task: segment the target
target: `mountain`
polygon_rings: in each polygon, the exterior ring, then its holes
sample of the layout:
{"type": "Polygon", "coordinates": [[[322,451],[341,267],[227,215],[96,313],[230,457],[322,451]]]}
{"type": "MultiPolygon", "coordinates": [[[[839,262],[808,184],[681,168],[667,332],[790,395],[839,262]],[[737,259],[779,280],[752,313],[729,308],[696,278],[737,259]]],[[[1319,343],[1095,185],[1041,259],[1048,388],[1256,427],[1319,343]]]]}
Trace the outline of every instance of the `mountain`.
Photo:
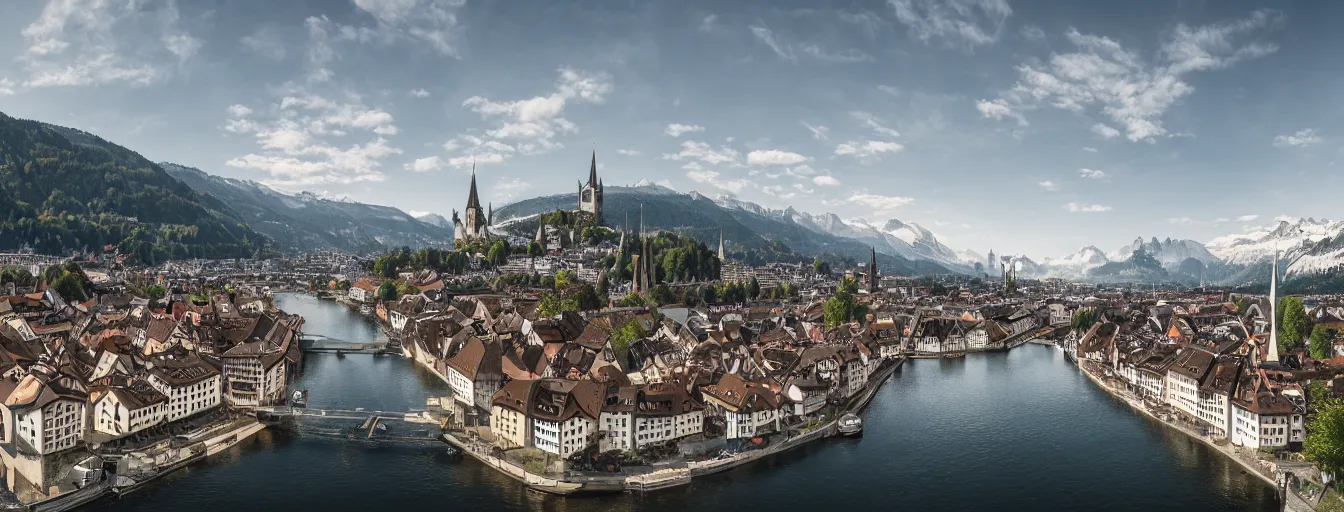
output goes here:
{"type": "Polygon", "coordinates": [[[26,245],[43,254],[65,254],[72,250],[99,252],[105,246],[114,246],[118,252],[131,254],[135,262],[152,263],[171,258],[203,257],[208,258],[252,257],[269,242],[267,237],[249,228],[241,217],[225,203],[196,192],[141,155],[86,132],[8,116],[0,112],[0,235],[0,250],[14,250],[26,245]]]}
{"type": "Polygon", "coordinates": [[[1294,220],[1280,220],[1274,224],[1252,229],[1245,232],[1216,238],[1208,242],[1208,249],[1227,263],[1244,265],[1270,260],[1276,248],[1286,253],[1295,250],[1304,249],[1306,245],[1328,238],[1338,237],[1344,230],[1344,222],[1336,222],[1324,219],[1307,218],[1294,220]]]}
{"type": "MultiPolygon", "coordinates": [[[[868,260],[871,245],[861,240],[833,235],[796,222],[790,218],[791,210],[770,210],[747,202],[738,203],[722,198],[712,199],[696,192],[680,193],[664,187],[644,182],[631,187],[607,186],[604,190],[604,221],[610,227],[636,229],[640,226],[642,205],[643,223],[648,229],[677,231],[716,248],[721,230],[729,252],[751,255],[773,254],[803,256],[836,255],[862,263],[868,260]]],[[[559,209],[572,210],[578,205],[574,194],[561,194],[518,201],[495,210],[495,225],[514,227],[520,235],[536,230],[534,221],[530,226],[522,219],[559,209]]],[[[887,252],[877,246],[879,267],[886,272],[901,275],[922,275],[948,272],[948,268],[931,261],[915,260],[887,252]]]]}
{"type": "Polygon", "coordinates": [[[165,162],[160,164],[167,172],[201,194],[211,196],[230,206],[256,230],[276,240],[282,250],[296,252],[323,249],[336,249],[353,252],[375,252],[391,247],[451,246],[453,239],[451,229],[423,222],[396,208],[365,204],[347,200],[326,199],[307,192],[291,195],[280,192],[255,182],[215,176],[196,169],[165,162]]]}
{"type": "Polygon", "coordinates": [[[1165,238],[1165,240],[1159,240],[1155,237],[1146,243],[1141,237],[1106,256],[1112,261],[1122,261],[1130,259],[1136,249],[1143,248],[1148,254],[1153,256],[1163,267],[1172,268],[1177,266],[1189,258],[1193,258],[1205,264],[1223,261],[1212,253],[1204,244],[1190,240],[1165,238]]]}
{"type": "Polygon", "coordinates": [[[418,220],[430,225],[442,228],[451,229],[452,227],[448,220],[436,213],[425,213],[414,217],[418,220]]]}
{"type": "Polygon", "coordinates": [[[1094,246],[1087,246],[1066,257],[1057,259],[1046,258],[1041,264],[1048,276],[1069,279],[1083,278],[1091,269],[1110,263],[1110,259],[1099,249],[1094,246]]]}

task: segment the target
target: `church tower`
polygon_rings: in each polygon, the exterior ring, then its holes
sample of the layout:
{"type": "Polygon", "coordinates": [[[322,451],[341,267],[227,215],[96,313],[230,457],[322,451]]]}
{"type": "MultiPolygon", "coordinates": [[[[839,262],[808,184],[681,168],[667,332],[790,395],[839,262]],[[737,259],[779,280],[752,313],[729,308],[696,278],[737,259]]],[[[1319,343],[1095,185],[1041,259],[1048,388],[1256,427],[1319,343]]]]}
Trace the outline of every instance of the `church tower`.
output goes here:
{"type": "Polygon", "coordinates": [[[867,277],[868,281],[867,286],[867,290],[870,294],[878,292],[879,287],[880,277],[878,273],[876,258],[875,248],[870,247],[870,261],[868,267],[868,273],[867,277]]]}
{"type": "Polygon", "coordinates": [[[488,239],[488,228],[489,220],[486,214],[480,206],[479,201],[475,171],[473,167],[468,201],[462,218],[454,218],[455,240],[468,241],[488,239]]]}
{"type": "Polygon", "coordinates": [[[579,211],[590,213],[593,217],[597,225],[602,225],[603,198],[603,187],[602,182],[598,177],[596,167],[596,159],[594,150],[592,157],[588,182],[581,187],[579,194],[579,211]]]}

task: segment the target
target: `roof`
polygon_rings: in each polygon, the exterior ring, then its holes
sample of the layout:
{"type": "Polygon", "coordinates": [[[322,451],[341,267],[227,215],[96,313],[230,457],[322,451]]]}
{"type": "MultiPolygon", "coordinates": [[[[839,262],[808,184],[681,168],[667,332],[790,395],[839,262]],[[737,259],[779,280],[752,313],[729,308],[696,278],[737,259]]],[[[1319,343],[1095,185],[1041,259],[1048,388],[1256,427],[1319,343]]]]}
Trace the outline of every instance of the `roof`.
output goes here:
{"type": "Polygon", "coordinates": [[[702,388],[702,393],[714,398],[741,413],[746,413],[777,409],[779,405],[778,395],[766,385],[756,382],[748,381],[736,374],[725,374],[717,384],[702,388]]]}

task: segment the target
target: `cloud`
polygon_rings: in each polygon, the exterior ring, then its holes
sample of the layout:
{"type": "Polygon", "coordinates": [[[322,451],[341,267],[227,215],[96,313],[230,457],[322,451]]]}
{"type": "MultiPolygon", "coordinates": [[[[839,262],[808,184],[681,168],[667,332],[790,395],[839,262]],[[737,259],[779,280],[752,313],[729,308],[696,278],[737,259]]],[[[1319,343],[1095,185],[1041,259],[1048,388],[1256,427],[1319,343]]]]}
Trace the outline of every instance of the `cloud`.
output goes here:
{"type": "Polygon", "coordinates": [[[1167,223],[1175,225],[1190,225],[1198,223],[1193,219],[1189,217],[1175,217],[1166,219],[1167,223]]]}
{"type": "Polygon", "coordinates": [[[562,117],[567,107],[573,104],[602,104],[613,89],[610,75],[603,73],[593,73],[567,68],[557,70],[559,76],[553,90],[545,95],[521,100],[499,101],[480,96],[472,96],[462,102],[463,107],[480,115],[482,119],[493,123],[481,136],[471,133],[463,133],[445,143],[444,148],[457,154],[447,160],[452,168],[466,168],[474,160],[479,164],[500,163],[515,155],[541,154],[564,147],[557,139],[560,135],[578,132],[578,125],[562,117]]]}
{"type": "Polygon", "coordinates": [[[425,98],[430,96],[430,93],[426,90],[422,88],[418,88],[416,89],[412,89],[409,93],[410,96],[416,98],[425,98]]]}
{"type": "Polygon", "coordinates": [[[888,137],[895,138],[900,136],[899,132],[885,125],[882,120],[870,113],[863,111],[851,111],[850,115],[875,133],[888,137]]]}
{"type": "Polygon", "coordinates": [[[0,96],[7,96],[15,94],[14,86],[15,88],[15,83],[11,80],[7,78],[0,78],[0,96]]]}
{"type": "Polygon", "coordinates": [[[1304,129],[1290,135],[1279,135],[1273,138],[1273,145],[1280,148],[1295,147],[1305,147],[1318,144],[1324,140],[1317,134],[1314,129],[1304,129]]]}
{"type": "Polygon", "coordinates": [[[704,126],[695,125],[686,125],[674,123],[667,125],[665,132],[666,134],[673,137],[679,137],[686,133],[701,132],[705,130],[704,126]]]}
{"type": "Polygon", "coordinates": [[[735,150],[725,146],[715,149],[707,143],[695,141],[682,141],[680,152],[672,154],[663,154],[662,158],[666,160],[682,161],[713,166],[726,164],[732,166],[740,166],[741,154],[735,150]]]}
{"type": "Polygon", "coordinates": [[[1257,220],[1259,217],[1259,215],[1251,214],[1249,215],[1244,215],[1236,218],[1237,221],[1244,222],[1251,222],[1257,220]]]}
{"type": "Polygon", "coordinates": [[[513,177],[497,183],[492,186],[492,195],[506,201],[515,198],[523,192],[531,188],[532,184],[517,177],[513,177]]]}
{"type": "Polygon", "coordinates": [[[871,160],[879,158],[882,154],[899,152],[903,149],[902,145],[896,142],[869,140],[861,141],[850,141],[837,145],[834,151],[836,155],[845,156],[852,156],[864,160],[871,160]]]}
{"type": "Polygon", "coordinates": [[[837,13],[837,17],[842,21],[856,25],[864,34],[867,38],[874,38],[884,28],[890,24],[880,16],[871,11],[865,10],[855,12],[847,11],[841,11],[837,13]]]}
{"type": "Polygon", "coordinates": [[[1108,175],[1105,171],[1083,168],[1079,170],[1079,175],[1084,178],[1098,180],[1104,179],[1108,177],[1108,175]]]}
{"type": "Polygon", "coordinates": [[[820,125],[813,125],[801,120],[801,124],[810,131],[815,139],[825,142],[829,142],[829,135],[828,137],[829,130],[826,126],[820,125]]]}
{"type": "Polygon", "coordinates": [[[1154,63],[1150,64],[1137,54],[1111,38],[1081,33],[1072,27],[1064,34],[1073,51],[1052,54],[1046,61],[1030,60],[1018,66],[1018,81],[1001,97],[1014,111],[1021,112],[1037,108],[1050,107],[1082,113],[1089,111],[1107,118],[1119,128],[1093,126],[1093,131],[1108,139],[1122,133],[1132,142],[1144,141],[1151,142],[1158,137],[1170,135],[1163,124],[1163,117],[1168,110],[1196,89],[1185,81],[1188,73],[1226,68],[1239,62],[1267,55],[1277,50],[1277,45],[1258,42],[1239,44],[1235,40],[1279,25],[1279,16],[1270,11],[1260,10],[1243,19],[1195,27],[1179,24],[1161,44],[1154,63]]]}
{"type": "Polygon", "coordinates": [[[1045,33],[1040,27],[1033,25],[1026,25],[1021,28],[1020,33],[1023,38],[1030,41],[1038,41],[1043,40],[1047,37],[1045,33]]]}
{"type": "Polygon", "coordinates": [[[1081,148],[1082,150],[1083,151],[1091,153],[1095,153],[1099,150],[1093,147],[1085,146],[1081,148]]]}
{"type": "Polygon", "coordinates": [[[871,56],[860,50],[851,48],[836,52],[827,50],[814,43],[792,43],[781,41],[772,30],[767,27],[763,22],[757,21],[748,27],[754,37],[768,47],[781,59],[792,62],[798,62],[802,55],[819,61],[841,63],[854,63],[874,60],[871,56]]]}
{"type": "Polygon", "coordinates": [[[865,212],[869,212],[881,217],[890,217],[899,209],[916,201],[909,197],[892,196],[864,193],[855,193],[843,202],[862,208],[865,212]]]}
{"type": "Polygon", "coordinates": [[[1029,125],[1022,113],[1016,112],[1004,99],[986,100],[982,99],[976,102],[976,107],[985,118],[1002,119],[1006,117],[1016,119],[1019,126],[1025,126],[1029,125]]]}
{"type": "Polygon", "coordinates": [[[709,14],[704,17],[701,21],[698,29],[702,32],[709,32],[713,31],[716,25],[717,15],[713,14],[709,14]]]}
{"type": "MultiPolygon", "coordinates": [[[[284,190],[295,190],[315,185],[386,181],[387,177],[381,170],[384,159],[403,152],[389,143],[386,137],[397,133],[394,117],[382,110],[366,106],[356,97],[350,96],[338,101],[293,84],[277,89],[278,100],[258,110],[238,103],[227,107],[223,131],[251,136],[258,146],[258,151],[226,160],[226,166],[264,173],[263,183],[284,190]],[[368,137],[367,142],[351,144],[343,141],[362,133],[368,137]]],[[[435,162],[416,162],[406,167],[425,167],[435,162]]]]}
{"type": "Polygon", "coordinates": [[[1104,139],[1111,139],[1119,136],[1120,132],[1114,128],[1102,123],[1097,123],[1091,126],[1090,131],[1104,139]]]}
{"type": "Polygon", "coordinates": [[[241,38],[240,43],[243,47],[257,54],[272,60],[281,61],[287,56],[287,50],[283,40],[278,30],[272,26],[268,25],[258,29],[250,34],[241,38]]]}
{"type": "Polygon", "coordinates": [[[617,149],[616,153],[623,156],[638,156],[642,153],[640,151],[633,149],[617,149]]]}
{"type": "MultiPolygon", "coordinates": [[[[373,17],[377,21],[379,34],[386,39],[402,38],[426,44],[433,50],[443,55],[460,58],[455,42],[459,30],[457,12],[466,4],[466,0],[353,0],[356,6],[373,17]]],[[[369,32],[346,26],[343,37],[347,39],[369,39],[369,32]]]]}
{"type": "Polygon", "coordinates": [[[832,176],[828,175],[820,175],[815,177],[811,180],[816,186],[831,187],[836,187],[841,185],[840,181],[832,176]]]}
{"type": "Polygon", "coordinates": [[[808,160],[805,156],[795,153],[777,150],[755,150],[747,154],[747,161],[748,165],[780,166],[788,166],[800,164],[808,160]]]}
{"type": "Polygon", "coordinates": [[[1050,192],[1056,192],[1060,190],[1059,185],[1051,181],[1044,181],[1038,182],[1038,186],[1050,192]]]}
{"type": "Polygon", "coordinates": [[[1063,205],[1064,210],[1075,213],[1093,213],[1108,212],[1112,210],[1112,207],[1098,204],[1082,204],[1071,202],[1063,205]]]}
{"type": "Polygon", "coordinates": [[[686,173],[687,177],[695,182],[712,186],[735,194],[739,193],[751,185],[745,180],[721,180],[718,172],[710,170],[691,170],[686,173]]]}
{"type": "Polygon", "coordinates": [[[444,160],[437,156],[420,158],[416,159],[411,163],[405,165],[404,168],[411,171],[423,173],[428,172],[437,171],[444,168],[447,164],[444,160]]]}
{"type": "Polygon", "coordinates": [[[18,58],[28,74],[22,85],[30,87],[88,86],[119,83],[135,86],[145,86],[165,79],[174,67],[191,59],[203,47],[203,42],[180,28],[176,3],[171,0],[132,2],[80,2],[73,0],[53,0],[46,4],[36,20],[20,31],[27,46],[18,58]]]}
{"type": "Polygon", "coordinates": [[[669,189],[676,190],[671,181],[666,179],[661,179],[663,180],[658,180],[653,183],[656,185],[661,186],[669,189]]]}
{"type": "Polygon", "coordinates": [[[939,41],[948,46],[968,49],[997,42],[1008,17],[1013,13],[1006,0],[888,0],[899,22],[908,27],[911,36],[927,44],[933,41],[939,41]]]}

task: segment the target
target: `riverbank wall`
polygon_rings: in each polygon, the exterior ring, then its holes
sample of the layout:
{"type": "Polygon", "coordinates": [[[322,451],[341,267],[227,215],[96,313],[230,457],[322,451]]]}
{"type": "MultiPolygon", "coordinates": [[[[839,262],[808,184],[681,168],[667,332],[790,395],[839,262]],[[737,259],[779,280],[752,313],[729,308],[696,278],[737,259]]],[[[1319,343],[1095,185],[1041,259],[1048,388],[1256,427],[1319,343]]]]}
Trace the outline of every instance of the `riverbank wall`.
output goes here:
{"type": "MultiPolygon", "coordinates": [[[[693,478],[706,476],[725,471],[800,447],[809,443],[835,435],[837,431],[838,418],[801,434],[759,450],[742,452],[726,458],[686,462],[684,467],[670,467],[636,475],[588,476],[573,478],[554,478],[534,474],[517,465],[490,455],[490,445],[479,440],[461,439],[450,433],[444,433],[443,439],[473,458],[524,484],[530,489],[551,494],[563,495],[631,491],[648,491],[665,489],[689,484],[693,478]]],[[[863,413],[880,388],[908,359],[901,357],[884,364],[872,378],[862,393],[852,398],[843,412],[836,414],[837,418],[845,412],[863,413]]]]}

